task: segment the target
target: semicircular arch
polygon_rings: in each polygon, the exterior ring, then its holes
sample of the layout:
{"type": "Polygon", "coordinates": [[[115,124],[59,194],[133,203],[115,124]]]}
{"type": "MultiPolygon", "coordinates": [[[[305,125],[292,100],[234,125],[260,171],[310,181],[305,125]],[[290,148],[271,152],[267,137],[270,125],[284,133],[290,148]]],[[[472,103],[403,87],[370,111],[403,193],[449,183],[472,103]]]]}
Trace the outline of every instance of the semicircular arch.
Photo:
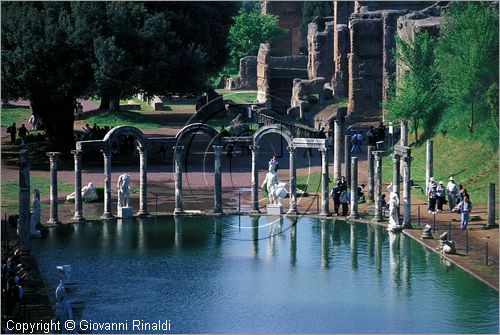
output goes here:
{"type": "Polygon", "coordinates": [[[181,141],[186,137],[191,134],[198,133],[203,133],[211,137],[214,142],[220,143],[220,139],[219,132],[213,127],[203,123],[194,123],[188,125],[184,127],[177,133],[175,137],[178,144],[181,141]]]}
{"type": "Polygon", "coordinates": [[[134,136],[137,141],[142,148],[146,148],[146,139],[144,133],[136,127],[130,126],[118,126],[113,128],[107,133],[103,139],[103,141],[109,150],[113,144],[118,137],[123,135],[128,136],[134,136]]]}
{"type": "Polygon", "coordinates": [[[267,135],[268,134],[276,134],[280,135],[286,140],[289,147],[291,148],[293,145],[293,136],[291,132],[287,127],[280,124],[274,124],[272,125],[268,125],[261,128],[256,131],[253,136],[253,140],[254,144],[258,146],[263,136],[267,135]]]}

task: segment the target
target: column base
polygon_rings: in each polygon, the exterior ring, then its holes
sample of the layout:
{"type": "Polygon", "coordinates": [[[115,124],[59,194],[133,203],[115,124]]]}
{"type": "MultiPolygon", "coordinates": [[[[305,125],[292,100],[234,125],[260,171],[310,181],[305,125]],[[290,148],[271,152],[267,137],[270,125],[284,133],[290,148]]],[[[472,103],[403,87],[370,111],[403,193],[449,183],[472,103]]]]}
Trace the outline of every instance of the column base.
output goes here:
{"type": "Polygon", "coordinates": [[[137,216],[142,217],[150,216],[149,212],[145,211],[139,211],[137,214],[137,216]]]}
{"type": "Polygon", "coordinates": [[[212,214],[223,214],[223,210],[220,208],[214,208],[212,212],[214,213],[212,214]]]}
{"type": "Polygon", "coordinates": [[[483,227],[486,229],[490,229],[497,228],[500,226],[497,224],[488,224],[483,227]]]}
{"type": "Polygon", "coordinates": [[[373,217],[371,221],[374,222],[382,222],[385,220],[381,217],[380,217],[374,216],[376,217],[373,217]]]}
{"type": "Polygon", "coordinates": [[[59,219],[54,219],[52,218],[48,220],[47,223],[48,224],[61,224],[61,221],[57,220],[59,219]]]}
{"type": "Polygon", "coordinates": [[[360,217],[358,213],[352,213],[348,215],[347,218],[348,219],[359,219],[360,217]]]}
{"type": "Polygon", "coordinates": [[[413,229],[412,225],[409,221],[408,223],[403,223],[402,228],[405,229],[413,229]]]}
{"type": "Polygon", "coordinates": [[[172,214],[177,215],[182,215],[186,212],[183,211],[183,209],[176,208],[175,210],[174,208],[174,213],[172,214]]]}
{"type": "Polygon", "coordinates": [[[327,217],[330,216],[330,213],[326,212],[322,212],[318,215],[321,216],[327,217]]]}
{"type": "Polygon", "coordinates": [[[81,222],[85,221],[85,218],[83,216],[79,215],[75,215],[72,219],[72,220],[77,222],[81,222]]]}
{"type": "Polygon", "coordinates": [[[104,213],[101,217],[101,219],[110,219],[114,218],[114,215],[111,213],[104,213]]]}

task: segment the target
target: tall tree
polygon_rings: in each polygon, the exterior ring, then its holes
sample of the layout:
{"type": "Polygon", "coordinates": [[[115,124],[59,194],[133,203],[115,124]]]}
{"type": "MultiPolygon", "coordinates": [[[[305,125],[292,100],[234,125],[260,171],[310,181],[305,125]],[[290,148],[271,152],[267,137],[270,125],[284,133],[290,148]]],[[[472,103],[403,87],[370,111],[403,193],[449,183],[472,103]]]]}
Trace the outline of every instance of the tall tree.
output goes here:
{"type": "Polygon", "coordinates": [[[437,78],[434,66],[434,54],[433,52],[436,42],[426,31],[416,34],[415,38],[408,40],[397,38],[396,59],[398,63],[404,70],[396,82],[391,83],[396,86],[395,95],[389,97],[388,102],[384,103],[384,107],[388,112],[387,119],[395,121],[410,120],[417,142],[419,138],[418,129],[422,126],[427,132],[432,133],[433,127],[432,123],[435,122],[435,118],[440,114],[435,112],[439,107],[439,98],[437,90],[437,78]]]}
{"type": "Polygon", "coordinates": [[[2,99],[31,99],[34,113],[39,116],[50,138],[64,146],[71,147],[73,142],[73,102],[75,98],[95,94],[114,98],[141,92],[150,95],[200,93],[207,85],[209,76],[219,70],[227,59],[226,40],[231,19],[237,9],[237,4],[214,2],[204,3],[144,2],[2,2],[2,99]]]}
{"type": "Polygon", "coordinates": [[[486,140],[494,146],[498,146],[498,81],[499,65],[498,42],[499,36],[498,3],[490,2],[453,2],[442,19],[441,36],[436,51],[436,58],[437,70],[441,78],[440,85],[446,106],[441,123],[441,128],[457,135],[462,136],[468,132],[472,138],[486,140]]]}

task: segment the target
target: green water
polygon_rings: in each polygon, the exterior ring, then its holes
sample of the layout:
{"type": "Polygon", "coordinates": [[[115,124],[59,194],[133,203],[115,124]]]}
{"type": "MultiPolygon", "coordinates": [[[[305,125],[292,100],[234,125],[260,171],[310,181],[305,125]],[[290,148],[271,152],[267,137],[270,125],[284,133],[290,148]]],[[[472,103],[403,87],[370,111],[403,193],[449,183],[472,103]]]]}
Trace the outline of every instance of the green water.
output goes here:
{"type": "Polygon", "coordinates": [[[167,217],[104,222],[92,221],[76,225],[63,225],[50,230],[49,236],[33,243],[38,262],[49,288],[56,288],[58,281],[55,265],[72,264],[73,279],[79,282],[79,289],[75,296],[87,302],[83,318],[95,323],[120,322],[128,325],[128,329],[110,332],[120,333],[147,332],[132,329],[132,319],[154,322],[169,320],[172,333],[420,333],[498,333],[498,292],[424,248],[420,244],[401,234],[388,234],[384,228],[359,223],[303,218],[298,220],[229,216],[220,218],[203,217],[183,218],[167,217]]]}

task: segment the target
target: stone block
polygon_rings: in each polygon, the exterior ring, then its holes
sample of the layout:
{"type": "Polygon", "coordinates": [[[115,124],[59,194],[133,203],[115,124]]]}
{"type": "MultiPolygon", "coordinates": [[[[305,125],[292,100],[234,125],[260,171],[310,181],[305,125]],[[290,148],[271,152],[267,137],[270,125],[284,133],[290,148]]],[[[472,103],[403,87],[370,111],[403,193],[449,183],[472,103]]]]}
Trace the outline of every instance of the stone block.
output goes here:
{"type": "Polygon", "coordinates": [[[283,206],[281,205],[269,204],[266,206],[267,210],[267,214],[270,215],[282,215],[283,213],[283,206]]]}
{"type": "Polygon", "coordinates": [[[117,216],[119,218],[125,219],[126,218],[131,218],[133,215],[133,211],[132,207],[118,207],[117,216]]]}

